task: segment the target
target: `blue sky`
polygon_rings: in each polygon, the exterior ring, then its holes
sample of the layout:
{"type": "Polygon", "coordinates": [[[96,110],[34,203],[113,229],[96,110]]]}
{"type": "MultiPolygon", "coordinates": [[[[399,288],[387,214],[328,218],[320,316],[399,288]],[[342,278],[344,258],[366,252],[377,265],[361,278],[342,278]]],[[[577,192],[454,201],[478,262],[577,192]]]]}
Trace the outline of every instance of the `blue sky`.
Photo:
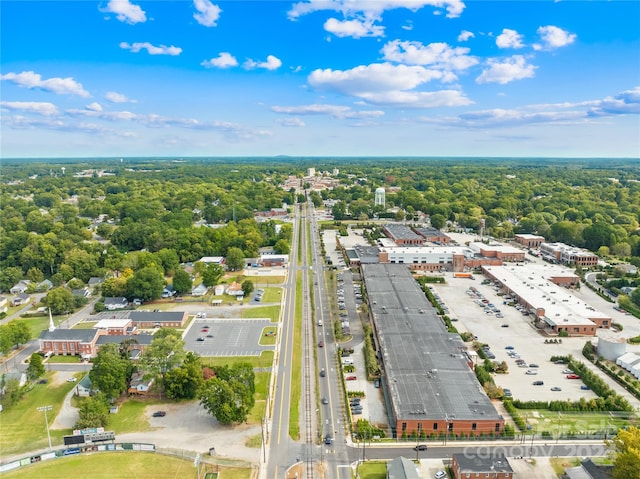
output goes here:
{"type": "Polygon", "coordinates": [[[1,153],[3,157],[240,156],[269,155],[342,156],[475,156],[640,157],[640,1],[528,1],[390,0],[220,1],[139,1],[133,0],[1,1],[0,63],[1,153]]]}

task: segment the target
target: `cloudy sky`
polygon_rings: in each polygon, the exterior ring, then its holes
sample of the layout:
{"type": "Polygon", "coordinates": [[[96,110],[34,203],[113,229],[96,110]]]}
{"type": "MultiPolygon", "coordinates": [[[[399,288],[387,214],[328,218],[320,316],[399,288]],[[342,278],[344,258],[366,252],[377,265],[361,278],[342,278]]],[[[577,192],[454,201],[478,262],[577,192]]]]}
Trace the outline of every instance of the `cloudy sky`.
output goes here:
{"type": "Polygon", "coordinates": [[[0,65],[1,153],[3,157],[240,156],[267,155],[342,156],[463,156],[640,157],[640,1],[543,1],[377,0],[228,1],[194,0],[148,2],[133,0],[18,1],[2,0],[0,65]]]}

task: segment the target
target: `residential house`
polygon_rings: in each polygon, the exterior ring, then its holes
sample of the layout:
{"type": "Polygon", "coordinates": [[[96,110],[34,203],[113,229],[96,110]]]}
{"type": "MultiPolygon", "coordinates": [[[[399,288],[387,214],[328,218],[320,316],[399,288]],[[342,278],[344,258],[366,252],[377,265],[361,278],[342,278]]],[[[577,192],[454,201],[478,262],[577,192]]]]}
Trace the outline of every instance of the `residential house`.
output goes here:
{"type": "Polygon", "coordinates": [[[168,285],[164,287],[162,294],[162,298],[169,298],[175,296],[176,293],[172,285],[168,285]]]}
{"type": "Polygon", "coordinates": [[[29,280],[22,280],[17,283],[11,288],[10,289],[10,293],[15,295],[18,294],[22,294],[26,292],[32,282],[29,280]]]}
{"type": "Polygon", "coordinates": [[[401,456],[393,459],[387,463],[387,470],[386,479],[420,479],[416,464],[411,460],[401,456]]]}
{"type": "Polygon", "coordinates": [[[90,290],[86,287],[85,288],[77,289],[72,290],[73,297],[74,296],[82,297],[86,298],[90,296],[91,294],[90,290]]]}
{"type": "Polygon", "coordinates": [[[218,296],[224,294],[225,290],[225,286],[223,284],[219,284],[214,287],[214,295],[218,296]]]}
{"type": "Polygon", "coordinates": [[[124,297],[107,297],[104,301],[105,308],[110,311],[127,308],[128,304],[128,300],[124,297]]]}
{"type": "Polygon", "coordinates": [[[92,395],[95,391],[92,386],[92,381],[87,373],[78,383],[75,389],[76,395],[80,397],[88,397],[92,395]]]}
{"type": "Polygon", "coordinates": [[[30,296],[29,295],[25,293],[21,293],[16,296],[12,299],[12,306],[22,306],[28,304],[30,300],[30,296]]]}
{"type": "Polygon", "coordinates": [[[232,296],[244,296],[244,292],[241,285],[235,281],[230,284],[227,287],[225,291],[226,294],[232,296]]]}
{"type": "Polygon", "coordinates": [[[137,372],[132,375],[129,387],[127,391],[129,395],[146,395],[154,383],[154,377],[145,378],[145,373],[141,372],[137,372]]]}
{"type": "Polygon", "coordinates": [[[53,283],[48,279],[46,279],[41,282],[37,284],[36,289],[40,292],[44,292],[48,291],[54,287],[53,283]]]}
{"type": "MultiPolygon", "coordinates": [[[[19,387],[26,385],[27,381],[27,376],[25,372],[21,372],[12,372],[2,373],[5,385],[10,381],[14,380],[18,382],[19,387]]],[[[4,394],[4,387],[0,391],[1,394],[4,394]]]]}
{"type": "Polygon", "coordinates": [[[96,277],[91,277],[88,282],[88,286],[91,288],[97,287],[99,286],[105,281],[104,278],[96,277]]]}
{"type": "Polygon", "coordinates": [[[565,474],[568,479],[612,479],[613,475],[613,465],[596,465],[590,458],[581,461],[580,466],[565,469],[565,474]]]}
{"type": "Polygon", "coordinates": [[[208,292],[208,288],[203,284],[202,283],[193,288],[191,292],[192,296],[203,296],[208,292]]]}

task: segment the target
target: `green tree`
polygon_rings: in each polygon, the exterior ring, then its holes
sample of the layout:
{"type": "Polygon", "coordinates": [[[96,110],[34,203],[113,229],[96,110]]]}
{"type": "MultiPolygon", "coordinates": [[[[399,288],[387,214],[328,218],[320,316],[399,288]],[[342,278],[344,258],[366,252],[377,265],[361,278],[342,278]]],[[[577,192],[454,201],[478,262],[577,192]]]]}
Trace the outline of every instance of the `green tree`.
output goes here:
{"type": "Polygon", "coordinates": [[[64,287],[59,287],[51,290],[48,293],[42,301],[47,306],[51,309],[52,314],[57,315],[68,313],[74,310],[74,301],[72,292],[68,289],[64,287]]]}
{"type": "Polygon", "coordinates": [[[640,478],[640,429],[634,426],[630,426],[625,429],[619,429],[617,435],[611,443],[614,449],[613,464],[613,479],[636,479],[640,478]]]}
{"type": "Polygon", "coordinates": [[[431,226],[437,229],[442,229],[446,224],[446,219],[444,215],[440,214],[435,214],[431,216],[430,215],[430,220],[431,226]]]}
{"type": "Polygon", "coordinates": [[[101,392],[89,398],[84,399],[80,404],[79,409],[79,417],[75,427],[79,429],[104,427],[108,425],[109,413],[109,407],[110,409],[108,398],[105,394],[101,392]]]}
{"type": "Polygon", "coordinates": [[[222,266],[218,264],[207,264],[202,273],[202,282],[205,286],[210,287],[217,285],[220,279],[224,274],[224,270],[222,266]]]}
{"type": "Polygon", "coordinates": [[[332,211],[332,215],[335,220],[340,221],[346,218],[346,203],[343,201],[338,201],[338,202],[334,204],[331,211],[332,211]]]}
{"type": "Polygon", "coordinates": [[[234,271],[240,270],[244,268],[244,255],[241,249],[236,247],[231,247],[227,250],[226,259],[226,264],[229,270],[234,271]]]}
{"type": "Polygon", "coordinates": [[[254,286],[252,281],[247,279],[242,282],[241,286],[245,296],[249,296],[253,291],[254,290],[254,286]]]}
{"type": "Polygon", "coordinates": [[[181,365],[185,358],[184,342],[181,337],[168,328],[163,328],[155,334],[152,342],[145,350],[142,358],[142,362],[147,370],[157,378],[160,379],[159,383],[163,385],[165,374],[170,370],[181,365]]]}
{"type": "Polygon", "coordinates": [[[195,353],[188,352],[182,366],[172,369],[165,374],[164,381],[164,385],[166,396],[174,400],[183,399],[193,399],[197,397],[197,394],[204,381],[200,359],[195,353]]]}
{"type": "Polygon", "coordinates": [[[4,268],[0,268],[0,291],[9,291],[11,287],[15,285],[19,281],[23,278],[23,272],[21,268],[14,266],[4,268]]]}
{"type": "Polygon", "coordinates": [[[289,254],[290,250],[290,244],[287,240],[283,239],[279,239],[275,244],[274,247],[274,252],[277,254],[289,254]]]}
{"type": "Polygon", "coordinates": [[[129,369],[127,359],[123,359],[120,353],[118,345],[114,343],[108,343],[101,346],[96,356],[93,360],[93,366],[89,374],[89,376],[94,387],[102,392],[109,398],[116,398],[127,389],[127,372],[129,369]]]}
{"type": "Polygon", "coordinates": [[[120,276],[121,277],[115,277],[107,278],[101,285],[101,292],[104,297],[125,297],[127,294],[127,281],[124,277],[120,276]]]}
{"type": "Polygon", "coordinates": [[[29,342],[31,338],[31,329],[29,325],[26,321],[22,320],[11,320],[3,327],[7,329],[13,346],[19,346],[25,344],[29,342]]]}
{"type": "Polygon", "coordinates": [[[28,379],[32,381],[42,376],[45,372],[45,368],[42,356],[38,353],[34,353],[30,356],[29,365],[27,371],[27,375],[28,379]]]}
{"type": "Polygon", "coordinates": [[[178,268],[175,272],[173,278],[173,287],[177,294],[183,294],[188,293],[191,291],[193,284],[191,277],[184,269],[178,268]]]}
{"type": "Polygon", "coordinates": [[[216,376],[206,381],[200,391],[199,398],[202,404],[209,413],[215,416],[218,421],[224,424],[240,423],[245,422],[255,402],[255,375],[250,364],[246,363],[238,363],[231,366],[222,366],[216,369],[216,376]]]}
{"type": "Polygon", "coordinates": [[[164,278],[160,272],[154,267],[148,267],[138,270],[127,282],[128,298],[138,298],[144,301],[149,301],[157,299],[161,297],[164,286],[164,278]]]}
{"type": "Polygon", "coordinates": [[[31,267],[27,272],[26,277],[28,279],[32,282],[37,284],[38,283],[42,282],[44,280],[44,276],[43,272],[39,269],[35,267],[31,267]]]}

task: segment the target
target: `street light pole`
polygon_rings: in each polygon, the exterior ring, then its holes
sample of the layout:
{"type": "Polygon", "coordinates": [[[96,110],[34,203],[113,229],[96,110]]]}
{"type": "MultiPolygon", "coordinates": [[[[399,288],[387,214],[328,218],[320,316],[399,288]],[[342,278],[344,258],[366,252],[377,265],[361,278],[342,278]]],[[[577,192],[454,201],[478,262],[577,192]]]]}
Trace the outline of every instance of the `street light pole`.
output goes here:
{"type": "Polygon", "coordinates": [[[52,448],[51,438],[50,434],[48,420],[47,411],[48,411],[52,410],[52,406],[48,404],[48,406],[37,407],[37,411],[44,412],[45,417],[45,421],[47,433],[49,449],[51,452],[52,448]]]}

